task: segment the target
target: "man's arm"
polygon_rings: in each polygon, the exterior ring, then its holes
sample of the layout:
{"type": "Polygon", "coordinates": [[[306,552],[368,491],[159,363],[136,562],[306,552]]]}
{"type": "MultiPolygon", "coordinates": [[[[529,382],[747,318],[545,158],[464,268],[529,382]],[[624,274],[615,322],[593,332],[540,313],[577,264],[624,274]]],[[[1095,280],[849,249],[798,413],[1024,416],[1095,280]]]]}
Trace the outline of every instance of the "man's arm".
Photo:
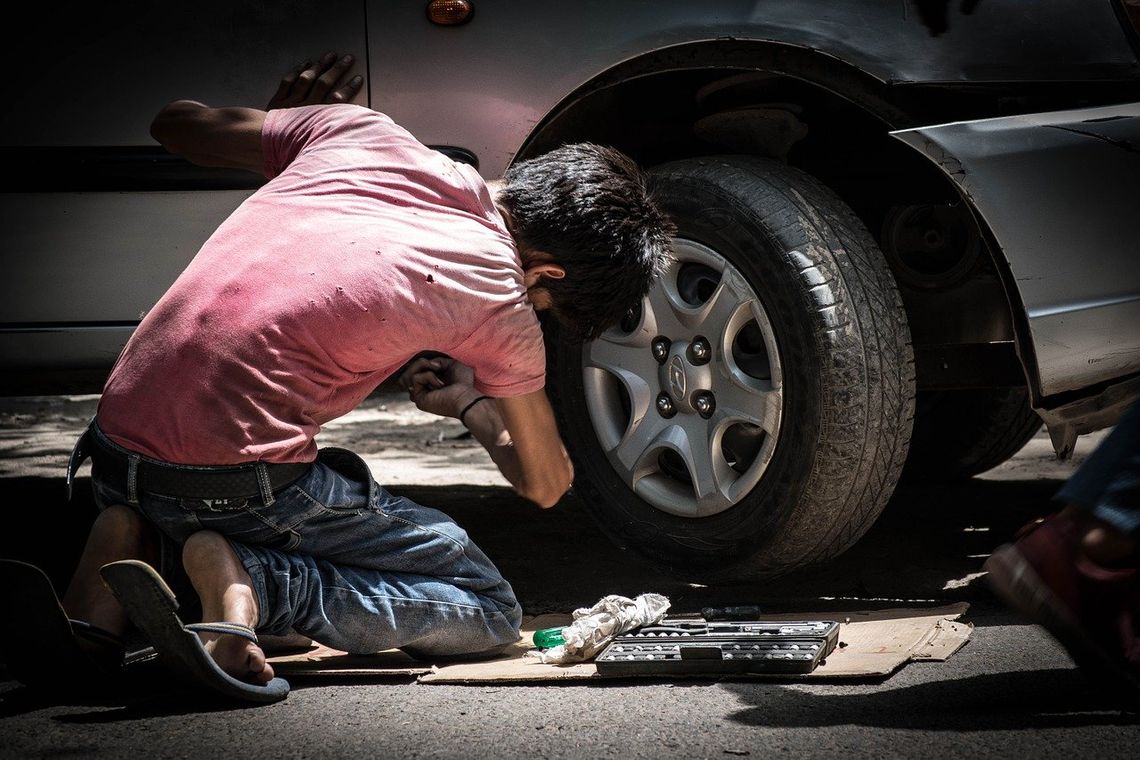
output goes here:
{"type": "MultiPolygon", "coordinates": [[[[177,100],[164,107],[151,124],[150,135],[170,152],[202,166],[242,169],[262,173],[264,164],[261,134],[266,115],[266,110],[242,107],[213,107],[191,100],[177,100]]],[[[326,103],[342,103],[350,101],[361,88],[364,79],[359,75],[343,82],[355,59],[350,55],[338,59],[336,53],[328,53],[315,64],[307,62],[286,74],[266,109],[326,103]]]]}
{"type": "Polygon", "coordinates": [[[150,132],[153,138],[169,151],[201,166],[243,169],[261,173],[264,163],[261,134],[267,112],[251,108],[233,107],[212,108],[196,101],[177,100],[164,107],[152,122],[150,132]]]}
{"type": "Polygon", "coordinates": [[[476,439],[482,443],[505,476],[515,487],[518,493],[546,509],[557,503],[573,482],[573,468],[560,436],[551,407],[543,389],[527,394],[478,402],[465,416],[465,423],[476,439]]]}
{"type": "Polygon", "coordinates": [[[481,395],[472,387],[473,374],[470,368],[446,357],[416,359],[401,376],[400,381],[420,409],[437,414],[458,418],[466,408],[462,421],[487,451],[504,476],[521,495],[546,508],[554,505],[568,489],[573,479],[573,468],[560,437],[551,407],[543,390],[515,397],[495,399],[487,398],[470,405],[481,395]]]}

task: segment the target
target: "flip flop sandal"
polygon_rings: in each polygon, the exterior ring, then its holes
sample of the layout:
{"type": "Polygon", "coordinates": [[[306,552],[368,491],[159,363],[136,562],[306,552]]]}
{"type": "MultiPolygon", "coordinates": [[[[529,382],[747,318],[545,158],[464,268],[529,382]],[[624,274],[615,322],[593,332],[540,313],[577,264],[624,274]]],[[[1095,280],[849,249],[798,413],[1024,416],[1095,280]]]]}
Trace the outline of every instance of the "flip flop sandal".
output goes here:
{"type": "Polygon", "coordinates": [[[94,625],[67,617],[49,578],[39,567],[16,560],[0,559],[0,607],[6,612],[0,620],[0,649],[8,662],[8,670],[15,679],[32,688],[71,692],[116,690],[129,684],[129,669],[125,664],[145,662],[154,651],[141,650],[128,654],[120,637],[94,625]]]}
{"type": "Polygon", "coordinates": [[[190,684],[239,700],[263,703],[277,702],[285,698],[290,688],[288,682],[278,677],[263,685],[244,682],[224,672],[206,650],[197,632],[211,632],[239,636],[256,643],[258,639],[253,629],[244,625],[220,622],[216,623],[184,624],[177,615],[178,603],[172,591],[152,567],[141,561],[125,560],[105,565],[99,572],[125,609],[131,620],[154,645],[158,657],[168,668],[190,684]]]}

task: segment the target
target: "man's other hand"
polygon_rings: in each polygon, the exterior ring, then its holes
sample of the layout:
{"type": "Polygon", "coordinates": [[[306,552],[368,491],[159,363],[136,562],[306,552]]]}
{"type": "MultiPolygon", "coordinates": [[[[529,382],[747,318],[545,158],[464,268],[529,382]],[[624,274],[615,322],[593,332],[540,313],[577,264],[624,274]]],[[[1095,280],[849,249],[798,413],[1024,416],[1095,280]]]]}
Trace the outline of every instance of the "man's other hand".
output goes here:
{"type": "Polygon", "coordinates": [[[329,103],[343,103],[351,101],[363,85],[363,77],[359,75],[344,79],[356,60],[351,54],[340,57],[334,52],[328,52],[315,64],[308,61],[296,67],[283,78],[276,93],[268,103],[266,110],[329,103]]]}
{"type": "Polygon", "coordinates": [[[407,389],[410,398],[420,410],[446,417],[457,417],[465,406],[480,395],[473,386],[474,373],[471,368],[448,357],[420,358],[411,362],[399,378],[400,384],[407,389]]]}

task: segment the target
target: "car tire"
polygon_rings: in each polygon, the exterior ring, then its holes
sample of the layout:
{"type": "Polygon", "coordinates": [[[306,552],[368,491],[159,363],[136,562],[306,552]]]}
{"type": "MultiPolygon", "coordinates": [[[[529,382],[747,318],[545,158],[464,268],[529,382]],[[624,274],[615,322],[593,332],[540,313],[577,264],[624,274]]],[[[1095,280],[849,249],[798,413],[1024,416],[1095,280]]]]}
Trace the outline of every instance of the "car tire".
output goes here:
{"type": "Polygon", "coordinates": [[[914,408],[914,367],[907,321],[896,285],[875,242],[855,215],[833,192],[805,173],[777,162],[746,157],[709,157],[661,165],[652,172],[658,200],[677,225],[674,266],[656,284],[638,313],[591,344],[557,343],[551,354],[550,389],[576,469],[575,495],[611,538],[674,574],[695,580],[733,582],[773,576],[841,554],[871,526],[894,489],[906,456],[914,408]],[[690,371],[715,394],[724,389],[728,408],[717,407],[708,421],[684,408],[667,420],[645,396],[675,395],[673,368],[684,379],[690,371]],[[709,374],[686,364],[703,328],[714,351],[709,374]],[[681,292],[701,266],[720,270],[703,295],[681,292]],[[655,338],[672,328],[668,366],[652,355],[655,338]],[[715,322],[727,293],[733,317],[715,322]],[[715,474],[710,483],[693,477],[693,471],[715,474]],[[702,467],[697,451],[716,461],[702,467]],[[637,449],[658,429],[642,456],[637,449]]]}
{"type": "Polygon", "coordinates": [[[929,481],[944,482],[966,479],[991,469],[1006,461],[1023,448],[1042,426],[1042,419],[1030,408],[1028,391],[1024,386],[918,392],[916,416],[910,451],[903,475],[905,481],[916,484],[929,481]]]}

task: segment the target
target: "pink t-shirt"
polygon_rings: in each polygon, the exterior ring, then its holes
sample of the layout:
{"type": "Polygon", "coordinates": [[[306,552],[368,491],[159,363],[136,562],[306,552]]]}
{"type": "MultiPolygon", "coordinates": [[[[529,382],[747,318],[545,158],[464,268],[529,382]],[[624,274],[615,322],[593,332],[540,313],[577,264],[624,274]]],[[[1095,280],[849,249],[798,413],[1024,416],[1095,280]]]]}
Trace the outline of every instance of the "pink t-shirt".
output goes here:
{"type": "Polygon", "coordinates": [[[545,362],[542,334],[534,311],[526,298],[519,255],[484,182],[474,170],[424,146],[384,115],[359,106],[337,105],[275,110],[268,113],[262,135],[267,183],[242,204],[207,241],[192,262],[136,329],[111,373],[98,408],[99,427],[116,443],[147,456],[176,463],[205,465],[249,462],[306,462],[316,458],[315,436],[323,424],[355,408],[376,386],[421,350],[441,351],[474,368],[477,391],[502,398],[535,391],[544,386],[545,362]]]}

